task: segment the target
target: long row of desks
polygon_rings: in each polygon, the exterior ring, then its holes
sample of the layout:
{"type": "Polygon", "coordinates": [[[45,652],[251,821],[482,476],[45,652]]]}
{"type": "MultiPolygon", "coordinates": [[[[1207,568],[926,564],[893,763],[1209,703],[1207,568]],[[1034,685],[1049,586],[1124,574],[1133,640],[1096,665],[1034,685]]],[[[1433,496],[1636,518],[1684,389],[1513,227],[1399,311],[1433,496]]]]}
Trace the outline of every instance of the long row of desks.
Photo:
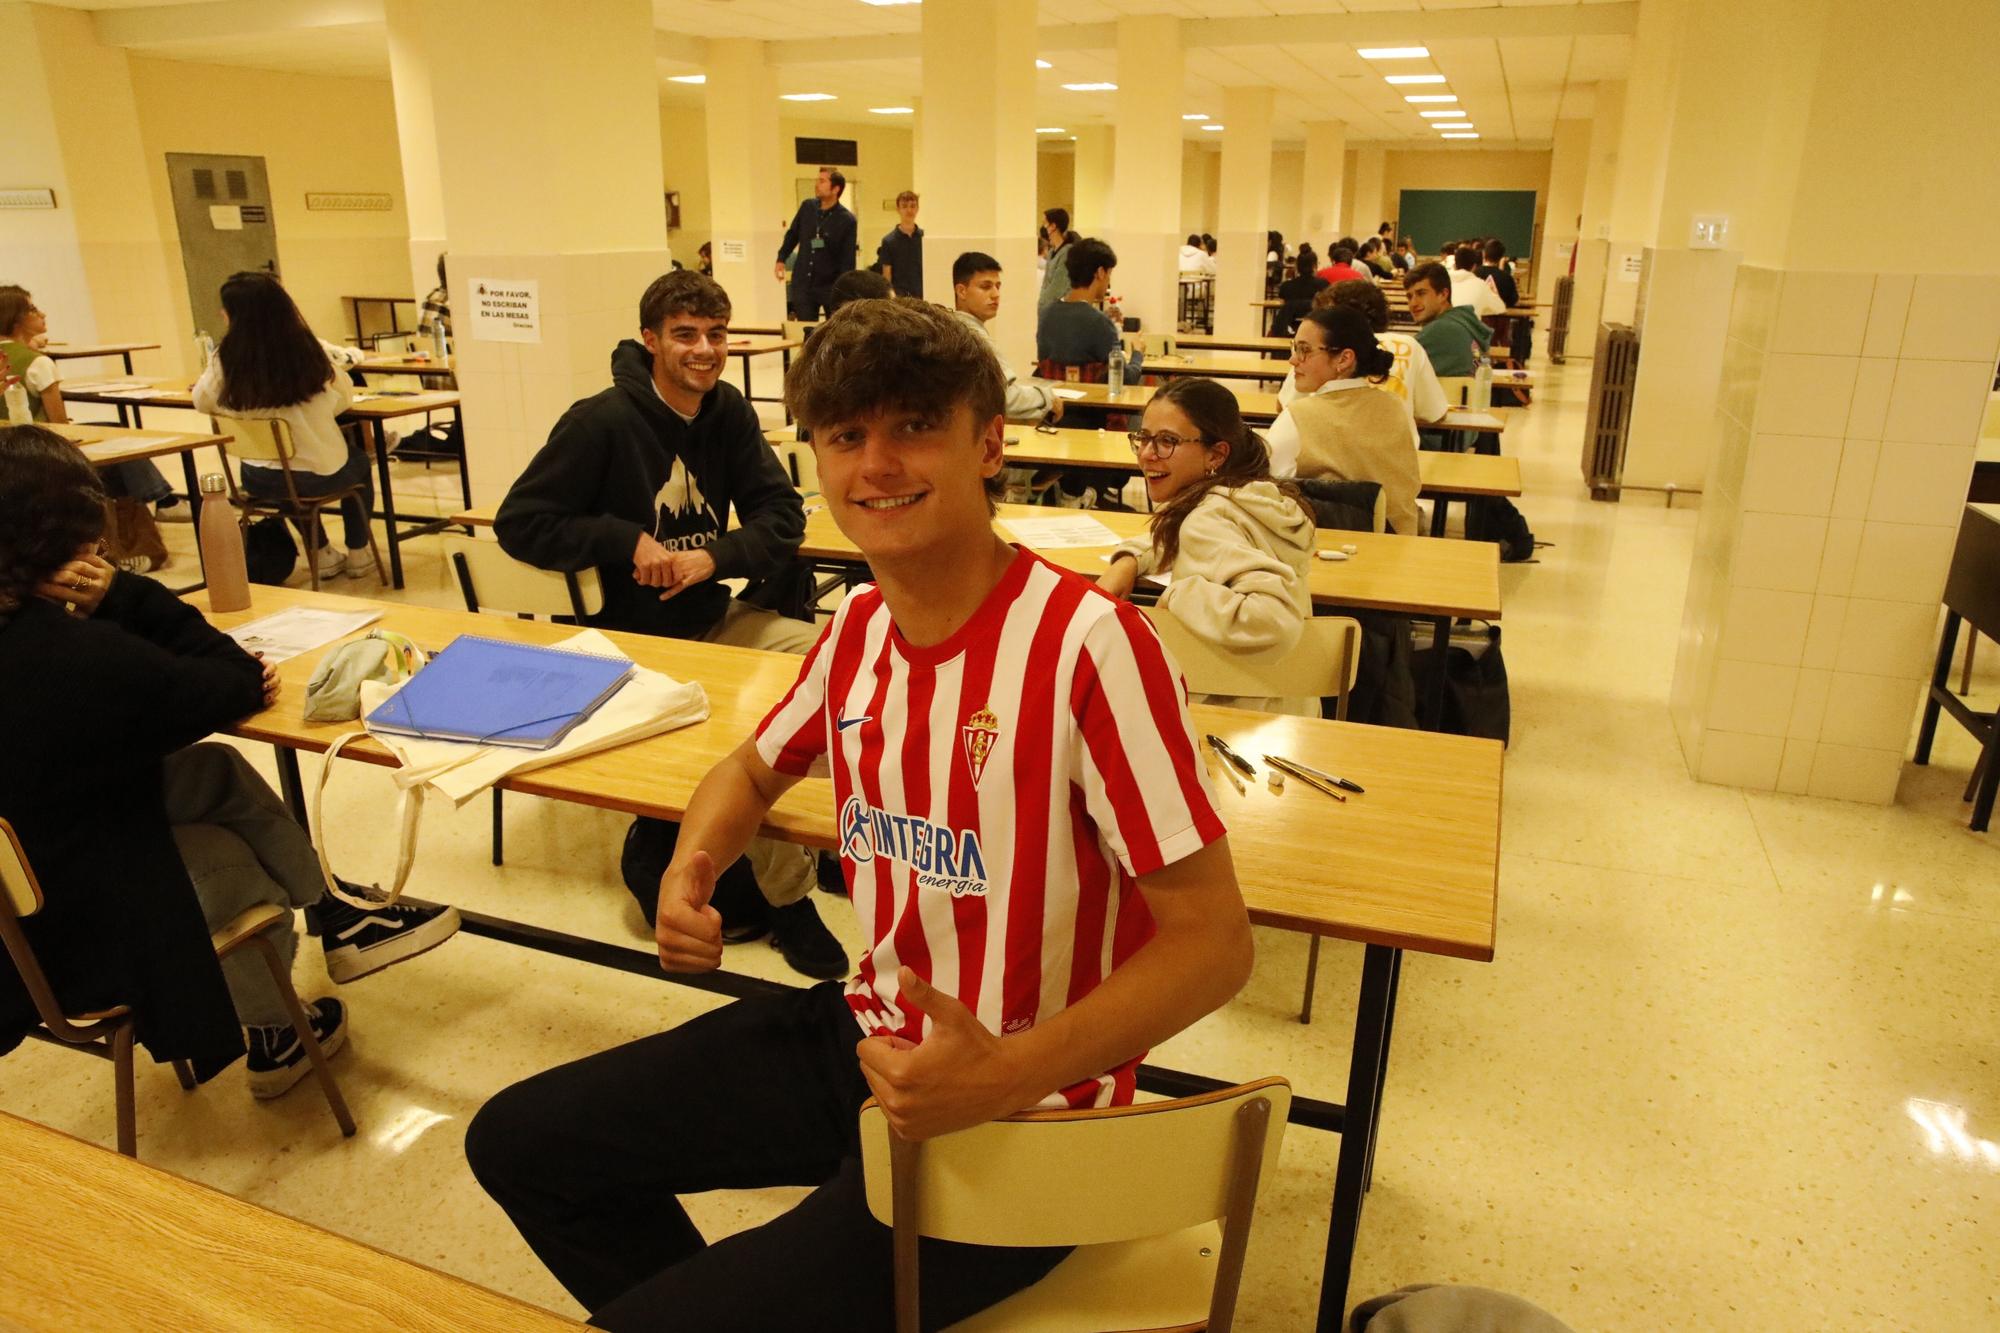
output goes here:
{"type": "MultiPolygon", "coordinates": [[[[1502,749],[1494,741],[1198,706],[1190,709],[1196,732],[1214,732],[1247,756],[1278,753],[1357,781],[1367,792],[1337,806],[1297,783],[1276,794],[1260,784],[1217,791],[1250,918],[1261,925],[1363,943],[1365,952],[1345,1106],[1302,1097],[1294,1102],[1295,1122],[1342,1133],[1323,1275],[1319,1328],[1338,1328],[1375,1142],[1403,950],[1490,961],[1496,928],[1502,749]]],[[[797,657],[697,642],[613,633],[611,639],[642,666],[705,686],[711,715],[694,726],[508,778],[504,790],[671,820],[682,816],[700,778],[747,734],[793,681],[797,657]]],[[[223,628],[301,604],[381,613],[379,624],[433,648],[467,632],[531,643],[553,643],[574,631],[547,623],[258,586],[251,611],[210,615],[223,628]]],[[[287,799],[304,818],[297,754],[324,751],[345,725],[304,722],[298,700],[329,646],[280,665],[285,690],[277,705],[241,722],[233,734],[277,746],[287,799]]],[[[639,972],[656,973],[651,954],[461,911],[469,931],[639,972]]],[[[838,845],[830,782],[809,778],[776,803],[759,832],[817,848],[838,845]]],[[[1185,1094],[1228,1081],[1147,1066],[1140,1082],[1151,1091],[1185,1094]]],[[[685,982],[730,995],[765,993],[773,983],[715,973],[685,982]]],[[[344,751],[365,763],[393,763],[388,751],[369,740],[344,751]]],[[[1232,1079],[1262,1071],[1231,1070],[1232,1079]]]]}

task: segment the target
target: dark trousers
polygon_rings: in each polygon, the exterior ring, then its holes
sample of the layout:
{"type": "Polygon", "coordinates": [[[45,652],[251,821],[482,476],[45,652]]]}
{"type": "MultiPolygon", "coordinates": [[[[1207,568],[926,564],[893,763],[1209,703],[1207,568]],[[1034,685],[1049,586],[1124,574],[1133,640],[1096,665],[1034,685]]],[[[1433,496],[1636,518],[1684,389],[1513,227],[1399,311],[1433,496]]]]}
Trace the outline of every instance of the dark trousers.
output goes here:
{"type": "Polygon", "coordinates": [[[804,322],[816,322],[830,312],[829,308],[832,296],[832,280],[821,283],[816,278],[805,281],[795,280],[790,288],[790,293],[794,318],[804,322]]]}
{"type": "MultiPolygon", "coordinates": [[[[344,497],[339,506],[343,524],[344,545],[352,551],[369,545],[369,514],[373,504],[372,475],[366,455],[350,442],[347,461],[333,474],[318,474],[293,467],[294,488],[302,499],[320,496],[359,485],[360,494],[344,497]]],[[[276,466],[245,466],[241,468],[242,484],[248,495],[261,500],[283,500],[286,495],[282,469],[276,466]]],[[[304,524],[299,524],[308,548],[315,548],[311,533],[304,524]]],[[[316,546],[325,546],[323,531],[316,546]]]]}
{"type": "MultiPolygon", "coordinates": [[[[892,1233],[867,1211],[859,1155],[857,1111],[870,1093],[854,1052],[861,1035],[836,981],[794,993],[741,1000],[675,1028],[537,1075],[494,1096],[468,1126],[465,1149],[475,1175],[559,1281],[608,1329],[767,1333],[783,1330],[886,1330],[893,1327],[892,1233]],[[707,1244],[677,1201],[678,1194],[774,1186],[817,1186],[796,1208],[764,1225],[707,1244]]],[[[1040,1279],[1066,1255],[1065,1249],[999,1249],[925,1240],[920,1249],[923,1327],[938,1329],[978,1312],[1040,1279]]]]}

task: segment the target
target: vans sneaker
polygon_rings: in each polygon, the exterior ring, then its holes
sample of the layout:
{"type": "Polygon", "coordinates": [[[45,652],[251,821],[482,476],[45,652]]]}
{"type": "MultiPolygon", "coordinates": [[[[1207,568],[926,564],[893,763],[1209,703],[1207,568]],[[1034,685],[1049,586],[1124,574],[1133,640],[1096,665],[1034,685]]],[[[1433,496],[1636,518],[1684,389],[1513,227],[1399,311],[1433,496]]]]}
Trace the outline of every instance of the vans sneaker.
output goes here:
{"type": "Polygon", "coordinates": [[[362,910],[329,895],[306,909],[312,933],[319,935],[330,979],[345,984],[430,950],[455,935],[461,923],[455,907],[420,907],[408,904],[378,905],[362,910]]]}
{"type": "Polygon", "coordinates": [[[365,547],[351,548],[345,553],[345,576],[351,579],[358,579],[374,577],[380,579],[380,570],[371,548],[365,547]]]}
{"type": "MultiPolygon", "coordinates": [[[[303,1043],[289,1024],[246,1027],[248,1053],[247,1068],[250,1091],[256,1099],[272,1099],[291,1089],[308,1071],[311,1065],[303,1043]]],[[[344,1004],[335,998],[324,998],[306,1004],[309,1023],[324,1055],[330,1058],[343,1048],[347,1029],[344,1004]]]]}
{"type": "Polygon", "coordinates": [[[328,543],[319,550],[316,558],[317,572],[320,579],[324,580],[339,576],[347,568],[347,557],[340,548],[328,543]]]}

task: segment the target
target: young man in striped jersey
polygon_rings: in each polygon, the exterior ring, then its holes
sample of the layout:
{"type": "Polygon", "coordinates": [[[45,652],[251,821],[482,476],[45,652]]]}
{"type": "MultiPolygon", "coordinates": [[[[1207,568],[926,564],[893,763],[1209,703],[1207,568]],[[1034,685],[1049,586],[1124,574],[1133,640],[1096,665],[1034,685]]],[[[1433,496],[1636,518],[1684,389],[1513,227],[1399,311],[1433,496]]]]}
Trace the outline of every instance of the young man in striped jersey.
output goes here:
{"type": "MultiPolygon", "coordinates": [[[[1003,539],[992,527],[988,484],[1002,469],[1004,379],[988,345],[941,308],[899,300],[847,305],[827,320],[787,377],[787,402],[812,435],[826,504],[878,578],[845,600],[784,699],[694,793],[661,894],[656,936],[665,968],[712,970],[722,958],[719,918],[709,903],[717,868],[737,856],[775,800],[809,772],[833,777],[843,868],[868,946],[849,982],[736,1003],[665,1032],[548,1072],[501,1093],[473,1121],[466,1144],[475,1172],[559,1279],[608,1329],[881,1329],[892,1324],[891,1236],[867,1211],[858,1157],[857,1109],[872,1092],[904,1138],[926,1139],[1032,1107],[1126,1103],[1142,1053],[1226,1001],[1248,976],[1252,945],[1222,826],[1197,755],[1178,674],[1140,613],[1003,539]],[[776,1220],[707,1245],[674,1195],[770,1185],[813,1185],[814,1193],[776,1220]]],[[[923,1242],[925,1327],[959,1321],[1041,1278],[1064,1253],[923,1242]]]]}

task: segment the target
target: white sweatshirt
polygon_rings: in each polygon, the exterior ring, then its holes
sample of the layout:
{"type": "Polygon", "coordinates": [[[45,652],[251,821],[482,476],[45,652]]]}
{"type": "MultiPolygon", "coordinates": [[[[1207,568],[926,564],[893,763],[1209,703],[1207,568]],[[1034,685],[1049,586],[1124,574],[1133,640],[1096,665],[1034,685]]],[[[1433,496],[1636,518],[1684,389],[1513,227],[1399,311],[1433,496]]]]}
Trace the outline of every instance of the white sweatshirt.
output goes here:
{"type": "MultiPolygon", "coordinates": [[[[222,358],[216,355],[190,390],[195,410],[212,415],[225,415],[250,419],[283,420],[289,428],[294,450],[293,469],[324,476],[338,472],[347,462],[351,446],[336,420],[352,403],[353,389],[345,370],[360,359],[360,352],[321,342],[328,355],[329,380],[313,398],[281,408],[225,408],[221,403],[224,381],[222,358]]],[[[278,466],[244,458],[243,466],[278,466]]]]}
{"type": "Polygon", "coordinates": [[[954,309],[953,314],[986,339],[1000,365],[1006,384],[1004,414],[1008,420],[1020,422],[1040,422],[1053,407],[1055,400],[1052,387],[1034,379],[1019,380],[1005,356],[994,343],[984,323],[971,313],[954,309]]]}
{"type": "MultiPolygon", "coordinates": [[[[1309,576],[1316,533],[1311,516],[1269,480],[1237,487],[1213,487],[1181,524],[1178,553],[1170,571],[1156,568],[1150,534],[1123,542],[1113,553],[1133,555],[1141,575],[1172,574],[1158,604],[1199,637],[1231,649],[1285,651],[1296,645],[1312,612],[1309,576]]],[[[1268,711],[1318,716],[1316,697],[1255,699],[1201,695],[1205,701],[1268,711]]]]}

